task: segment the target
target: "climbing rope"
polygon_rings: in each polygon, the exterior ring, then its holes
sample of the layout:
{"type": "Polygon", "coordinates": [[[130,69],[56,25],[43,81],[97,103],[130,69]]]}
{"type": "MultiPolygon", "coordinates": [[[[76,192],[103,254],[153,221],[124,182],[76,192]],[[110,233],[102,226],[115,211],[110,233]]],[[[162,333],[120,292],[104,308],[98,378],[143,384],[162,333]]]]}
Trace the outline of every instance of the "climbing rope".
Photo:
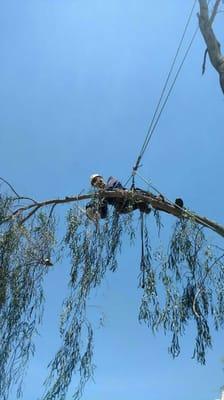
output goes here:
{"type": "Polygon", "coordinates": [[[140,285],[143,290],[145,287],[145,271],[146,267],[145,262],[145,257],[144,240],[144,214],[142,211],[140,215],[141,223],[141,260],[140,267],[142,278],[140,285]]]}
{"type": "Polygon", "coordinates": [[[169,90],[162,105],[161,104],[172,73],[178,56],[184,40],[188,27],[190,23],[197,0],[194,0],[194,2],[189,15],[186,22],[183,33],[180,40],[176,53],[173,60],[165,82],[151,121],[146,136],[135,164],[132,170],[132,175],[128,179],[125,185],[125,187],[132,178],[132,183],[131,188],[135,188],[135,176],[137,171],[140,166],[140,163],[145,152],[148,146],[152,136],[157,126],[163,111],[171,94],[176,82],[185,61],[195,38],[199,28],[196,29],[193,35],[189,45],[184,55],[181,63],[174,78],[169,90]],[[160,107],[161,106],[158,116],[157,114],[160,107]]]}

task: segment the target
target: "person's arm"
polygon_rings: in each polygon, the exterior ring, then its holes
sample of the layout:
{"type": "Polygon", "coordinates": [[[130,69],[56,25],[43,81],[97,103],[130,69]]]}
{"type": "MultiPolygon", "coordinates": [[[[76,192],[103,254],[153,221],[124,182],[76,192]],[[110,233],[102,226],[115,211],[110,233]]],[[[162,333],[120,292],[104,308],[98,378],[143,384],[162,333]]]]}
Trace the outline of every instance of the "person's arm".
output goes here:
{"type": "Polygon", "coordinates": [[[111,176],[110,176],[107,182],[106,188],[107,190],[120,189],[124,189],[124,188],[121,183],[120,181],[115,178],[111,176]]]}

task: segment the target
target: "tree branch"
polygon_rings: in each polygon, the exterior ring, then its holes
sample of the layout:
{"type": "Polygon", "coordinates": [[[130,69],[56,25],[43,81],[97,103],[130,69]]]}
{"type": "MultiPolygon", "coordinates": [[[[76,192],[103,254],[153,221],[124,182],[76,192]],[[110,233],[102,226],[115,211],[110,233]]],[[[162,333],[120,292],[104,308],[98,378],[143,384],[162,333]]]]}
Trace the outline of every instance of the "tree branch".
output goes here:
{"type": "Polygon", "coordinates": [[[13,187],[8,181],[1,177],[0,176],[0,180],[4,182],[5,184],[9,186],[9,187],[15,195],[19,198],[20,198],[19,194],[17,193],[13,187]]]}
{"type": "Polygon", "coordinates": [[[20,222],[22,224],[26,222],[35,212],[36,214],[36,211],[42,206],[38,205],[34,207],[28,214],[29,215],[25,215],[27,216],[23,218],[20,222]]]}
{"type": "Polygon", "coordinates": [[[21,207],[16,210],[3,221],[3,223],[20,216],[24,216],[23,217],[20,222],[23,223],[29,219],[38,210],[43,207],[50,206],[55,206],[59,204],[66,204],[90,199],[95,198],[103,199],[111,198],[115,198],[133,201],[144,201],[152,206],[156,210],[168,213],[178,218],[186,218],[194,220],[197,223],[210,229],[214,231],[221,236],[224,237],[224,226],[220,225],[213,221],[205,217],[203,217],[184,208],[179,207],[171,202],[167,200],[162,199],[160,196],[156,196],[150,192],[146,192],[127,190],[117,189],[113,191],[105,191],[101,190],[97,192],[90,193],[81,195],[67,197],[60,199],[51,199],[21,207]],[[27,211],[29,214],[24,215],[27,211]]]}
{"type": "Polygon", "coordinates": [[[216,0],[210,19],[209,17],[208,6],[207,0],[199,0],[200,12],[198,15],[199,21],[199,27],[201,32],[203,36],[207,47],[210,60],[213,66],[219,74],[220,85],[224,94],[224,58],[221,52],[221,48],[220,44],[217,39],[212,28],[213,23],[219,7],[221,0],[216,0]]]}
{"type": "Polygon", "coordinates": [[[213,23],[216,15],[218,11],[219,6],[221,2],[221,0],[216,0],[215,4],[213,8],[213,10],[211,14],[210,21],[211,27],[213,23]]]}

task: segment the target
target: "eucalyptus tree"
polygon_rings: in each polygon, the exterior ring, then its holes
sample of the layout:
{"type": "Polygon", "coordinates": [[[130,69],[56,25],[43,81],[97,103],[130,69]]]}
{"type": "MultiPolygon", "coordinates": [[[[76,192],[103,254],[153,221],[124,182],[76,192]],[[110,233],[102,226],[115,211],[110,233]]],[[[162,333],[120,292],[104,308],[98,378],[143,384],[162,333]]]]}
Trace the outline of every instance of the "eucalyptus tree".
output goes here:
{"type": "Polygon", "coordinates": [[[142,296],[139,312],[139,322],[145,324],[155,332],[160,330],[171,333],[170,353],[175,358],[180,352],[180,337],[185,334],[189,323],[194,324],[196,329],[195,341],[192,345],[193,356],[201,363],[205,363],[207,349],[212,346],[211,328],[219,329],[223,327],[224,319],[224,250],[206,238],[206,231],[212,231],[215,236],[224,236],[224,227],[185,208],[179,207],[163,197],[149,192],[142,193],[134,190],[97,191],[71,197],[39,201],[21,196],[9,184],[12,194],[2,189],[0,200],[0,306],[1,345],[0,350],[0,397],[4,400],[8,399],[11,386],[16,384],[18,397],[22,397],[22,383],[29,359],[35,350],[33,341],[34,333],[39,329],[43,313],[45,297],[43,287],[44,280],[53,262],[57,264],[63,255],[70,260],[70,270],[67,296],[64,300],[61,314],[59,332],[61,339],[61,345],[50,363],[42,400],[65,399],[68,388],[74,375],[79,376],[79,383],[74,394],[74,399],[79,399],[82,395],[85,384],[94,373],[93,353],[94,337],[94,329],[88,314],[88,303],[91,295],[103,282],[108,273],[116,273],[119,262],[119,252],[127,248],[127,238],[132,243],[141,242],[141,252],[139,280],[142,296]],[[139,199],[148,202],[152,208],[152,212],[147,216],[142,213],[132,212],[125,214],[118,214],[112,206],[106,219],[95,222],[89,220],[80,204],[90,198],[98,204],[104,199],[112,196],[122,198],[131,203],[139,199]],[[170,214],[175,220],[168,245],[164,250],[153,248],[151,238],[155,236],[152,226],[159,232],[163,227],[159,216],[164,212],[170,214]],[[65,231],[62,240],[59,234],[57,210],[64,204],[65,231]],[[140,236],[136,221],[140,218],[140,236]]]}

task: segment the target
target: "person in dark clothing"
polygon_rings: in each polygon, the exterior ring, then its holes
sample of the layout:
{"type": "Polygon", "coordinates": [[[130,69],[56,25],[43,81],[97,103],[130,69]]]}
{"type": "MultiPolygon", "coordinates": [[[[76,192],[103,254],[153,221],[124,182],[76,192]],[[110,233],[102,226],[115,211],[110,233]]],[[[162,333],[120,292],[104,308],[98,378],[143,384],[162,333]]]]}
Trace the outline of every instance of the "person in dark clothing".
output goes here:
{"type": "MultiPolygon", "coordinates": [[[[122,199],[114,197],[107,197],[106,199],[102,199],[100,203],[97,203],[93,201],[89,202],[86,206],[86,212],[88,217],[93,220],[97,221],[101,218],[106,218],[108,213],[108,204],[114,206],[114,207],[118,213],[127,213],[138,209],[142,212],[148,214],[151,212],[151,208],[149,204],[141,200],[137,201],[132,201],[128,199],[122,199]]],[[[102,176],[98,174],[93,174],[90,178],[90,182],[93,187],[100,190],[112,191],[120,189],[123,190],[128,190],[122,186],[121,182],[114,177],[110,176],[106,183],[102,176]]]]}
{"type": "Polygon", "coordinates": [[[93,174],[90,178],[90,182],[92,186],[97,188],[100,189],[106,190],[121,189],[125,190],[120,181],[119,181],[115,178],[111,176],[108,178],[107,183],[106,183],[101,175],[97,174],[93,174]]]}

